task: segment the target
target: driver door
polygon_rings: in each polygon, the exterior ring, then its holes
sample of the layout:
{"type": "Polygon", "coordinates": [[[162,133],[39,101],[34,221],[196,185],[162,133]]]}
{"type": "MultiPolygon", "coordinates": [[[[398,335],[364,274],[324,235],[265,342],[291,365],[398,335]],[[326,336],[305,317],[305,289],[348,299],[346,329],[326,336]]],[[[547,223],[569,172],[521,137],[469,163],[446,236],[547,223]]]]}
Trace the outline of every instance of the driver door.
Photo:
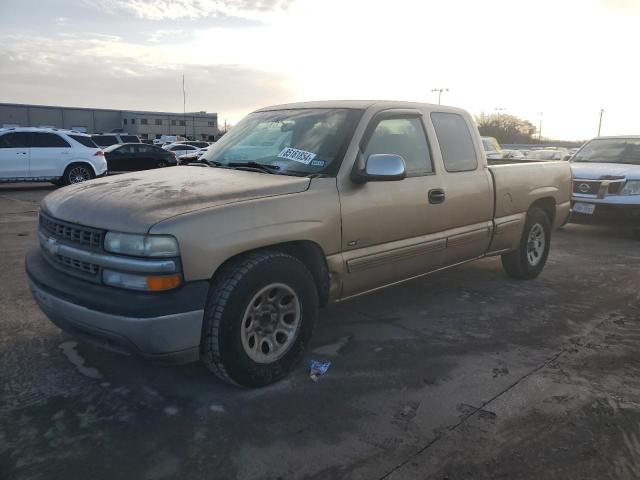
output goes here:
{"type": "Polygon", "coordinates": [[[416,110],[402,111],[387,110],[381,112],[371,120],[361,143],[360,151],[365,161],[372,154],[399,154],[404,160],[408,178],[398,181],[372,181],[362,184],[355,183],[348,177],[338,182],[342,212],[342,247],[345,269],[342,298],[350,296],[425,273],[438,267],[447,242],[441,228],[443,203],[439,203],[437,192],[442,190],[441,178],[436,175],[421,112],[416,110]]]}

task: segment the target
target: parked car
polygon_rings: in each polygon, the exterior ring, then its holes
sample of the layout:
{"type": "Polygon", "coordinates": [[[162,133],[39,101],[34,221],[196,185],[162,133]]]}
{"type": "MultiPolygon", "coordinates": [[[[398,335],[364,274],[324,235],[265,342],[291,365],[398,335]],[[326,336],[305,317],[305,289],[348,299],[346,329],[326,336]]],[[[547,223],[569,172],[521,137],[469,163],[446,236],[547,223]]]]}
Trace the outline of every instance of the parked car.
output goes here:
{"type": "Polygon", "coordinates": [[[501,149],[502,159],[509,160],[523,160],[525,159],[525,155],[519,150],[508,149],[501,149]]]}
{"type": "Polygon", "coordinates": [[[109,171],[115,172],[130,171],[136,171],[177,165],[178,162],[174,154],[156,146],[140,143],[115,144],[104,149],[104,153],[107,161],[109,171]]]}
{"type": "Polygon", "coordinates": [[[194,153],[198,151],[199,147],[187,144],[179,143],[174,143],[166,145],[160,147],[167,151],[175,153],[176,157],[179,157],[190,153],[194,153]]]}
{"type": "Polygon", "coordinates": [[[553,149],[547,148],[545,149],[533,150],[526,156],[527,160],[545,161],[549,161],[568,160],[569,156],[568,150],[563,148],[555,148],[553,149]]]}
{"type": "Polygon", "coordinates": [[[185,144],[197,147],[198,148],[204,148],[208,147],[211,143],[204,141],[195,141],[186,140],[182,141],[175,142],[173,143],[180,144],[185,144]]]}
{"type": "Polygon", "coordinates": [[[105,133],[101,134],[94,134],[90,136],[98,146],[102,148],[117,144],[130,143],[139,143],[141,142],[138,136],[134,135],[130,135],[125,133],[105,133]]]}
{"type": "Polygon", "coordinates": [[[611,225],[623,226],[633,229],[636,237],[640,240],[640,136],[622,136],[620,137],[598,137],[585,144],[572,158],[570,163],[573,177],[572,210],[570,221],[576,223],[611,225]]]}
{"type": "Polygon", "coordinates": [[[197,150],[178,156],[178,161],[179,165],[182,165],[198,161],[202,155],[203,155],[208,151],[208,147],[204,147],[206,148],[201,148],[197,150]]]}
{"type": "Polygon", "coordinates": [[[238,124],[202,157],[206,165],[182,167],[177,174],[163,169],[95,180],[91,188],[73,187],[49,194],[41,203],[41,246],[28,253],[26,267],[31,289],[42,310],[61,328],[115,350],[135,352],[151,358],[184,362],[199,359],[214,373],[232,384],[257,387],[279,380],[294,368],[308,346],[319,307],[482,257],[501,256],[506,273],[517,279],[533,279],[541,273],[549,252],[552,229],[565,222],[570,206],[570,170],[568,162],[512,164],[489,167],[474,120],[465,110],[437,105],[401,102],[329,101],[276,106],[255,111],[238,124]],[[253,143],[258,131],[267,145],[275,145],[286,132],[285,146],[266,157],[262,148],[249,157],[245,142],[253,143]],[[58,232],[61,225],[73,232],[72,240],[63,239],[58,232]]]}
{"type": "Polygon", "coordinates": [[[55,129],[22,127],[0,130],[0,182],[39,181],[67,184],[78,183],[107,174],[107,165],[102,150],[94,143],[89,135],[72,131],[55,129]]]}
{"type": "Polygon", "coordinates": [[[493,137],[481,137],[482,144],[486,155],[487,159],[493,160],[502,159],[504,158],[501,147],[497,140],[493,137]]]}

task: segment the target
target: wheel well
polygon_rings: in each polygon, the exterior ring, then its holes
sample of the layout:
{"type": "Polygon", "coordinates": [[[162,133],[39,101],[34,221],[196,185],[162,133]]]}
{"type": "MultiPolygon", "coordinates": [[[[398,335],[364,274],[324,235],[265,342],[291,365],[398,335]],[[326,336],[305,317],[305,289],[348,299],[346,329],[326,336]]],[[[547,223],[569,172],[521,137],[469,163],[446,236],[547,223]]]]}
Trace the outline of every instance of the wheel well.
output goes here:
{"type": "Polygon", "coordinates": [[[308,268],[314,279],[318,292],[320,306],[324,306],[328,303],[330,285],[328,268],[323,250],[318,244],[312,241],[293,241],[263,247],[253,250],[243,252],[228,259],[217,269],[212,278],[214,282],[217,277],[226,265],[244,255],[258,251],[265,250],[278,251],[292,256],[300,261],[308,268]]]}
{"type": "Polygon", "coordinates": [[[545,197],[537,200],[531,205],[531,208],[536,207],[542,209],[547,215],[552,226],[554,223],[556,212],[556,204],[554,199],[550,197],[545,197]]]}
{"type": "Polygon", "coordinates": [[[88,166],[95,176],[97,174],[95,169],[91,163],[86,161],[73,161],[66,166],[63,172],[63,177],[64,177],[70,168],[76,165],[79,165],[88,166]]]}

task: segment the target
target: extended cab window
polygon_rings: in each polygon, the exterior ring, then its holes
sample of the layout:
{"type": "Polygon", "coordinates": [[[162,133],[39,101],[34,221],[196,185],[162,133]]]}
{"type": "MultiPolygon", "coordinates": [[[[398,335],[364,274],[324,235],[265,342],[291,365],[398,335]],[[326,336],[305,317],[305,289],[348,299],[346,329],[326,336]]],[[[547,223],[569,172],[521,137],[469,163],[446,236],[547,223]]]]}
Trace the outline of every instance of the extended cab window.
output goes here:
{"type": "Polygon", "coordinates": [[[391,154],[400,155],[405,161],[407,176],[414,176],[432,173],[433,169],[428,146],[423,126],[419,118],[392,118],[381,120],[376,126],[364,152],[365,159],[374,154],[391,154]]]}
{"type": "Polygon", "coordinates": [[[55,134],[51,133],[47,133],[33,132],[31,137],[32,145],[30,146],[37,148],[66,148],[70,147],[69,143],[61,137],[55,134]]]}
{"type": "Polygon", "coordinates": [[[433,112],[431,117],[439,144],[445,168],[449,172],[459,172],[476,170],[478,166],[476,152],[471,134],[465,120],[461,115],[453,113],[433,112]]]}

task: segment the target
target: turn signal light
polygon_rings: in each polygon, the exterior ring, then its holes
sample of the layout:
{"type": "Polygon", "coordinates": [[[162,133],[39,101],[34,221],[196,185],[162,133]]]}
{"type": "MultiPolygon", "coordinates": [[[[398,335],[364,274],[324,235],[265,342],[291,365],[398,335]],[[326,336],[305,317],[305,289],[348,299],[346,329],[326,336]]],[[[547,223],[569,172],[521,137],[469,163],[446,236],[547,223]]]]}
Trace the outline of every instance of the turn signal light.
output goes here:
{"type": "Polygon", "coordinates": [[[179,275],[148,276],[146,278],[146,283],[149,291],[158,291],[169,290],[178,287],[181,283],[181,276],[179,275]]]}

